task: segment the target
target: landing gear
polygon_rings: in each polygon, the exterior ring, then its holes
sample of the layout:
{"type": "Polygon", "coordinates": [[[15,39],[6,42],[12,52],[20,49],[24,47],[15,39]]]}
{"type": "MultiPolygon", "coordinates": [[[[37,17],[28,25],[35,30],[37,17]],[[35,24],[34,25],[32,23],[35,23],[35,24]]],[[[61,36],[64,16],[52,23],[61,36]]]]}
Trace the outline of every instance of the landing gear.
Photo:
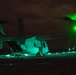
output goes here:
{"type": "Polygon", "coordinates": [[[16,57],[20,57],[22,55],[18,54],[12,54],[12,56],[16,57]]]}
{"type": "Polygon", "coordinates": [[[17,54],[15,54],[15,57],[19,57],[19,55],[17,54]]]}
{"type": "Polygon", "coordinates": [[[40,57],[41,55],[39,51],[36,55],[36,57],[40,57]]]}

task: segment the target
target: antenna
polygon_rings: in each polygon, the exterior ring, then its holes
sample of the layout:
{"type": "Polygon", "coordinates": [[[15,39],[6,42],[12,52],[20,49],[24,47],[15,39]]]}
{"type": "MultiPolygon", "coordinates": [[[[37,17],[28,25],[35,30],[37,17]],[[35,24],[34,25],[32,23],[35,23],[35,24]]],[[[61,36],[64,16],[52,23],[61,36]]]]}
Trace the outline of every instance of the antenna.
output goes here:
{"type": "Polygon", "coordinates": [[[19,41],[18,39],[19,46],[20,45],[26,41],[24,41],[25,37],[25,33],[23,21],[22,19],[18,19],[18,37],[19,41]]]}
{"type": "Polygon", "coordinates": [[[19,28],[18,29],[18,36],[21,37],[25,37],[25,33],[23,21],[24,20],[20,19],[18,21],[19,28]]]}

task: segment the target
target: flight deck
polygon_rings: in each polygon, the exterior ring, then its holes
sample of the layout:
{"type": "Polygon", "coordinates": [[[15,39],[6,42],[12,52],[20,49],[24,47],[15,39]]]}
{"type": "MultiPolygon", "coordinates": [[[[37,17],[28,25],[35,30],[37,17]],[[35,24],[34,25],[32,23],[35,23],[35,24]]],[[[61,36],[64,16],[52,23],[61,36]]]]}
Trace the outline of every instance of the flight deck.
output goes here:
{"type": "Polygon", "coordinates": [[[72,51],[70,52],[60,52],[50,53],[52,52],[46,53],[46,54],[41,56],[37,56],[32,54],[22,53],[9,54],[0,55],[0,59],[32,59],[45,58],[50,58],[48,59],[55,58],[67,58],[76,57],[76,51],[72,51]]]}

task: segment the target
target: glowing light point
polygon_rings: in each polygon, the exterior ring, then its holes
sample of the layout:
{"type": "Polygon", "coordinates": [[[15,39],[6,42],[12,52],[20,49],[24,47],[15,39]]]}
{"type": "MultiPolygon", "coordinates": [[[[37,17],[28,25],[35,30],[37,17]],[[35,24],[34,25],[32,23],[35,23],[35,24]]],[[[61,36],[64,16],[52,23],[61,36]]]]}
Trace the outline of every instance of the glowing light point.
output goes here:
{"type": "Polygon", "coordinates": [[[75,50],[75,47],[73,47],[72,50],[75,50]]]}
{"type": "Polygon", "coordinates": [[[76,31],[76,26],[75,27],[74,25],[73,30],[76,31]]]}
{"type": "Polygon", "coordinates": [[[6,55],[8,57],[11,55],[6,55]]]}
{"type": "Polygon", "coordinates": [[[76,13],[72,14],[67,15],[67,17],[68,17],[72,20],[76,20],[76,13]]]}
{"type": "Polygon", "coordinates": [[[58,52],[55,53],[58,54],[58,52]]]}
{"type": "Polygon", "coordinates": [[[28,56],[28,54],[23,54],[26,56],[28,56]]]}
{"type": "Polygon", "coordinates": [[[75,53],[75,51],[74,51],[71,53],[75,53]]]}
{"type": "Polygon", "coordinates": [[[49,51],[48,55],[52,54],[50,53],[49,51]]]}
{"type": "Polygon", "coordinates": [[[65,52],[62,53],[65,54],[65,52]]]}
{"type": "Polygon", "coordinates": [[[69,51],[71,51],[71,48],[68,48],[69,51]]]}
{"type": "Polygon", "coordinates": [[[68,53],[71,53],[69,50],[68,53]]]}

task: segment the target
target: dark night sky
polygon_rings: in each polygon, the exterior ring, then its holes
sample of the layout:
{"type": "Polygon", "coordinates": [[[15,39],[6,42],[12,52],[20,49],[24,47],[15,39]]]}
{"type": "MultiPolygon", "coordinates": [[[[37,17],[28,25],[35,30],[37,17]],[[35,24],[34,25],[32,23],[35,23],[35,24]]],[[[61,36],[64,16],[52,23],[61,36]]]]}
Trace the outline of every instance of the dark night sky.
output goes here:
{"type": "Polygon", "coordinates": [[[65,29],[67,25],[67,22],[61,19],[63,17],[68,14],[76,12],[76,3],[75,5],[76,1],[75,3],[76,0],[68,0],[70,1],[66,0],[0,0],[0,20],[8,21],[8,24],[4,24],[3,26],[5,30],[7,35],[11,35],[16,36],[18,32],[18,18],[22,18],[24,22],[24,26],[26,34],[28,35],[32,34],[30,35],[45,35],[56,36],[60,36],[65,34],[65,29]]]}

